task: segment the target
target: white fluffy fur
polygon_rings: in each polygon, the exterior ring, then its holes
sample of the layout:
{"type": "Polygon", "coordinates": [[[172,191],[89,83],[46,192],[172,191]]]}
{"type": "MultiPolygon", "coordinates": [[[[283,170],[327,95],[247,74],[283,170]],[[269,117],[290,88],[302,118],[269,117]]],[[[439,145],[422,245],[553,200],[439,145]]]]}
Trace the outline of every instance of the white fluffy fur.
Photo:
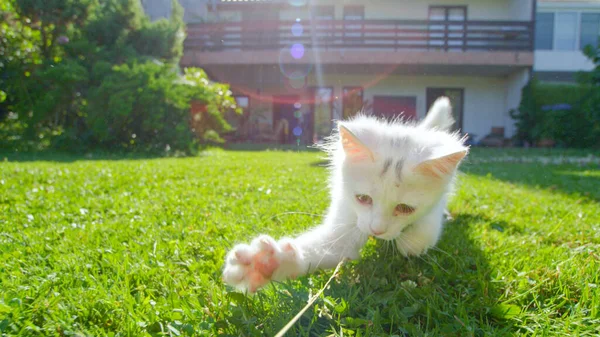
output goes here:
{"type": "Polygon", "coordinates": [[[272,280],[280,280],[305,274],[319,268],[333,268],[344,258],[357,259],[361,248],[369,236],[395,241],[397,248],[405,255],[420,255],[436,244],[442,231],[444,213],[453,182],[457,166],[468,150],[457,134],[448,132],[453,123],[450,102],[446,97],[436,101],[425,119],[420,124],[404,123],[400,120],[386,121],[369,116],[361,115],[352,120],[339,123],[339,131],[330,137],[322,147],[329,155],[331,172],[330,182],[331,192],[331,203],[323,223],[313,229],[294,238],[285,238],[278,242],[265,235],[260,236],[249,245],[241,244],[234,247],[228,255],[223,272],[224,282],[243,290],[255,291],[272,280]],[[342,134],[353,136],[356,141],[358,153],[342,143],[342,134]],[[415,211],[408,215],[393,213],[398,204],[410,205],[415,211]],[[369,195],[372,199],[372,205],[360,204],[355,195],[369,195]]]}

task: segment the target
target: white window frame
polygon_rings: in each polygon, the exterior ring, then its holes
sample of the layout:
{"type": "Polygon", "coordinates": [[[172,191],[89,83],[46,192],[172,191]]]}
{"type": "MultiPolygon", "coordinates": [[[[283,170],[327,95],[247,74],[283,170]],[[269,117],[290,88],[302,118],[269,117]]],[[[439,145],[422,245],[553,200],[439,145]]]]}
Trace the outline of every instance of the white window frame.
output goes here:
{"type": "Polygon", "coordinates": [[[552,38],[552,49],[546,50],[542,51],[568,52],[572,52],[581,51],[581,24],[582,14],[600,14],[600,8],[593,10],[585,10],[570,8],[565,8],[563,9],[541,9],[536,12],[539,13],[550,13],[554,14],[553,26],[554,30],[552,38]],[[571,50],[560,50],[556,49],[556,32],[558,31],[557,20],[556,18],[559,13],[576,13],[575,38],[575,49],[571,50]]]}
{"type": "Polygon", "coordinates": [[[564,52],[568,52],[575,51],[579,50],[580,39],[581,21],[581,12],[573,11],[562,11],[558,12],[555,12],[554,21],[554,27],[553,46],[553,50],[564,52]],[[559,14],[575,14],[575,36],[574,47],[572,50],[566,49],[556,49],[557,41],[557,34],[555,33],[559,31],[558,26],[558,22],[557,18],[559,14]]]}

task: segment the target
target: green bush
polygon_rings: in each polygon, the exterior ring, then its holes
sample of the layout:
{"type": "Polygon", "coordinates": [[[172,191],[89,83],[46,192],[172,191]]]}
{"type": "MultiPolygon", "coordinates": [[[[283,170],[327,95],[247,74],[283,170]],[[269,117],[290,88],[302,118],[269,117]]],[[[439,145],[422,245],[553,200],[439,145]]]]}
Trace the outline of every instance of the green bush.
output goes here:
{"type": "Polygon", "coordinates": [[[511,111],[511,115],[516,122],[517,130],[516,138],[521,141],[526,141],[533,144],[542,139],[552,139],[560,146],[567,147],[589,147],[598,145],[599,134],[595,126],[598,118],[598,110],[593,107],[592,100],[598,89],[586,84],[571,85],[561,84],[541,83],[533,78],[522,90],[522,99],[518,110],[511,111]],[[570,106],[570,108],[555,108],[563,104],[570,106]]]}
{"type": "Polygon", "coordinates": [[[207,111],[201,134],[210,134],[211,139],[203,139],[207,141],[219,140],[218,134],[230,130],[222,115],[223,108],[232,109],[236,106],[226,85],[209,82],[205,73],[201,69],[187,68],[183,76],[178,75],[173,65],[150,61],[140,64],[115,66],[99,87],[91,91],[87,119],[90,140],[97,146],[111,148],[117,147],[127,149],[151,151],[167,148],[182,150],[189,150],[189,146],[195,144],[194,134],[190,127],[190,103],[194,100],[207,102],[207,111]]]}
{"type": "Polygon", "coordinates": [[[233,96],[226,85],[210,82],[203,70],[192,68],[181,72],[178,66],[183,52],[184,27],[182,7],[174,0],[171,18],[152,22],[145,16],[138,0],[7,0],[0,3],[0,31],[4,37],[0,41],[0,127],[4,134],[0,139],[0,146],[18,148],[32,148],[31,144],[39,143],[34,148],[53,146],[66,150],[85,151],[96,148],[132,151],[154,151],[168,149],[190,152],[198,142],[214,143],[222,141],[220,135],[231,129],[223,116],[227,112],[236,111],[233,96]],[[205,108],[200,120],[190,123],[190,105],[192,101],[200,102],[205,108]]]}

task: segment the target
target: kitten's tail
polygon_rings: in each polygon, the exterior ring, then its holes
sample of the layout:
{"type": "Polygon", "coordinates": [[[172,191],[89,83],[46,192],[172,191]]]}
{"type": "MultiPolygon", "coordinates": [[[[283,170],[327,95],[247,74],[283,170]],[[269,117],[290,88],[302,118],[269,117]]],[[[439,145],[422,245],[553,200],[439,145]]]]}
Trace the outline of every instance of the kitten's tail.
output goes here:
{"type": "Polygon", "coordinates": [[[441,130],[447,131],[451,129],[451,128],[454,123],[454,119],[452,116],[452,107],[450,101],[448,97],[440,97],[435,101],[424,120],[418,125],[422,128],[431,129],[435,128],[441,130]]]}

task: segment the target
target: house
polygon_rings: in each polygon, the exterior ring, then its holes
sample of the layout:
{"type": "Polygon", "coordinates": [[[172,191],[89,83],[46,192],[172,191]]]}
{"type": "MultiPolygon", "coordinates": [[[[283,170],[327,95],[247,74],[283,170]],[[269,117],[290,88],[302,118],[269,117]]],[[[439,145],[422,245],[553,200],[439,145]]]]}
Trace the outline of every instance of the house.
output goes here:
{"type": "Polygon", "coordinates": [[[591,71],[595,66],[582,52],[583,48],[589,44],[596,46],[600,35],[600,1],[547,0],[538,0],[536,14],[534,69],[536,77],[542,81],[571,83],[575,82],[575,74],[579,71],[591,71]]]}
{"type": "Polygon", "coordinates": [[[456,129],[480,139],[495,130],[508,138],[516,132],[509,111],[519,105],[522,88],[530,78],[534,61],[533,43],[534,39],[535,0],[379,0],[369,1],[347,0],[204,0],[205,10],[198,10],[199,1],[195,1],[196,11],[203,14],[198,23],[188,22],[182,66],[200,66],[216,81],[230,83],[240,105],[247,111],[245,120],[238,127],[251,139],[258,134],[281,131],[280,141],[309,144],[330,134],[334,120],[350,117],[361,110],[384,117],[402,116],[407,119],[422,119],[433,101],[441,95],[450,97],[454,107],[456,129]]]}

